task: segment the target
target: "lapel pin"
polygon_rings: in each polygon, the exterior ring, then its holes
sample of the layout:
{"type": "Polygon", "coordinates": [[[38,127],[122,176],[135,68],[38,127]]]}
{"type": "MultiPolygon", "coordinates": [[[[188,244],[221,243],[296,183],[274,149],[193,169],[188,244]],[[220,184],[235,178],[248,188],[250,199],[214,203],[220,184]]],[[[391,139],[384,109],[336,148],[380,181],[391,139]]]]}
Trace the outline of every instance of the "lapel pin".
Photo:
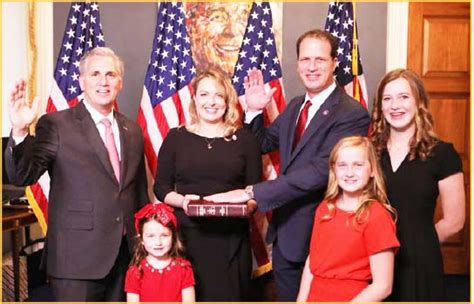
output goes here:
{"type": "Polygon", "coordinates": [[[329,114],[329,110],[324,110],[323,113],[324,117],[325,116],[329,114]]]}

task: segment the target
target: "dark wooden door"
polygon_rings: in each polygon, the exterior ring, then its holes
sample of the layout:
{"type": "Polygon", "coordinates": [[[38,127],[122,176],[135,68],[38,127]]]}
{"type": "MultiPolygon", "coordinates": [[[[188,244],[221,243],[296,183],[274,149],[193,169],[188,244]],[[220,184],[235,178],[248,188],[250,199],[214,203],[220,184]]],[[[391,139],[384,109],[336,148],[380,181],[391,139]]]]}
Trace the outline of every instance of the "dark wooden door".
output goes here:
{"type": "MultiPolygon", "coordinates": [[[[466,223],[461,232],[450,238],[442,247],[445,272],[451,274],[465,274],[469,273],[470,218],[469,214],[470,206],[470,108],[470,3],[425,3],[409,3],[408,63],[408,67],[420,75],[430,95],[430,109],[433,114],[435,122],[435,129],[440,138],[446,141],[452,142],[462,158],[464,171],[466,195],[466,223]]],[[[435,216],[436,221],[441,215],[441,210],[438,204],[435,216]]]]}

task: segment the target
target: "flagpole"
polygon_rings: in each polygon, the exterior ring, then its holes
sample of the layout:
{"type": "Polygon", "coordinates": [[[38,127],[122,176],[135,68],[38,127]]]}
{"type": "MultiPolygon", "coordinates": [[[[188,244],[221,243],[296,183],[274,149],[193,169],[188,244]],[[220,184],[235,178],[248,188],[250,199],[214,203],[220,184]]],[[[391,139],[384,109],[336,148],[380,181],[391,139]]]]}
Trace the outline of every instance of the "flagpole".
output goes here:
{"type": "Polygon", "coordinates": [[[353,84],[353,93],[355,99],[359,101],[360,101],[360,95],[359,86],[357,82],[358,70],[358,41],[357,32],[356,11],[356,0],[352,0],[353,8],[353,14],[354,20],[353,33],[352,54],[352,73],[355,80],[353,84]]]}

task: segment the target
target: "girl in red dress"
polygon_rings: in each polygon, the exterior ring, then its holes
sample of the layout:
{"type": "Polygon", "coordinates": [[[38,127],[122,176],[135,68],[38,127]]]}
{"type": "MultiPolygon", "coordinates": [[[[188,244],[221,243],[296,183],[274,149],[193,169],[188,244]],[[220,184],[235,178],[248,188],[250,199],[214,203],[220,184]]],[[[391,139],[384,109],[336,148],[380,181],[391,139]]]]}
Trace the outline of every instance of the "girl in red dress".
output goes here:
{"type": "Polygon", "coordinates": [[[381,301],[391,293],[393,274],[394,255],[399,245],[396,235],[394,219],[396,215],[395,211],[389,204],[386,198],[384,182],[374,149],[367,137],[354,136],[342,139],[335,146],[329,157],[329,174],[328,187],[325,198],[316,211],[310,246],[310,250],[303,273],[297,301],[311,302],[326,301],[347,301],[368,302],[381,301]]]}
{"type": "Polygon", "coordinates": [[[135,226],[140,239],[135,248],[134,256],[126,275],[125,288],[127,295],[127,302],[195,302],[195,296],[194,288],[195,282],[191,264],[182,257],[183,246],[177,232],[177,221],[172,208],[165,204],[148,204],[135,214],[135,226]]]}

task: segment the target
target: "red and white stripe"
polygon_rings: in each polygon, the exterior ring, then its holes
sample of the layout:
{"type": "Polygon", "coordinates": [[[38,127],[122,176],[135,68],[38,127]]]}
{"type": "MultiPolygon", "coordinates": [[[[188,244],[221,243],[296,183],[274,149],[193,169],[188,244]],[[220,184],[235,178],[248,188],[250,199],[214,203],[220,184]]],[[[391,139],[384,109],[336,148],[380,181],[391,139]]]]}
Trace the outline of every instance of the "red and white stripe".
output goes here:
{"type": "Polygon", "coordinates": [[[147,168],[148,185],[150,197],[157,201],[152,190],[157,169],[158,157],[158,153],[165,137],[170,129],[176,127],[189,121],[189,105],[191,101],[191,90],[189,85],[180,90],[175,94],[162,102],[153,109],[146,86],[144,89],[142,98],[138,112],[137,121],[141,128],[143,133],[144,139],[145,155],[147,164],[147,168]]]}

